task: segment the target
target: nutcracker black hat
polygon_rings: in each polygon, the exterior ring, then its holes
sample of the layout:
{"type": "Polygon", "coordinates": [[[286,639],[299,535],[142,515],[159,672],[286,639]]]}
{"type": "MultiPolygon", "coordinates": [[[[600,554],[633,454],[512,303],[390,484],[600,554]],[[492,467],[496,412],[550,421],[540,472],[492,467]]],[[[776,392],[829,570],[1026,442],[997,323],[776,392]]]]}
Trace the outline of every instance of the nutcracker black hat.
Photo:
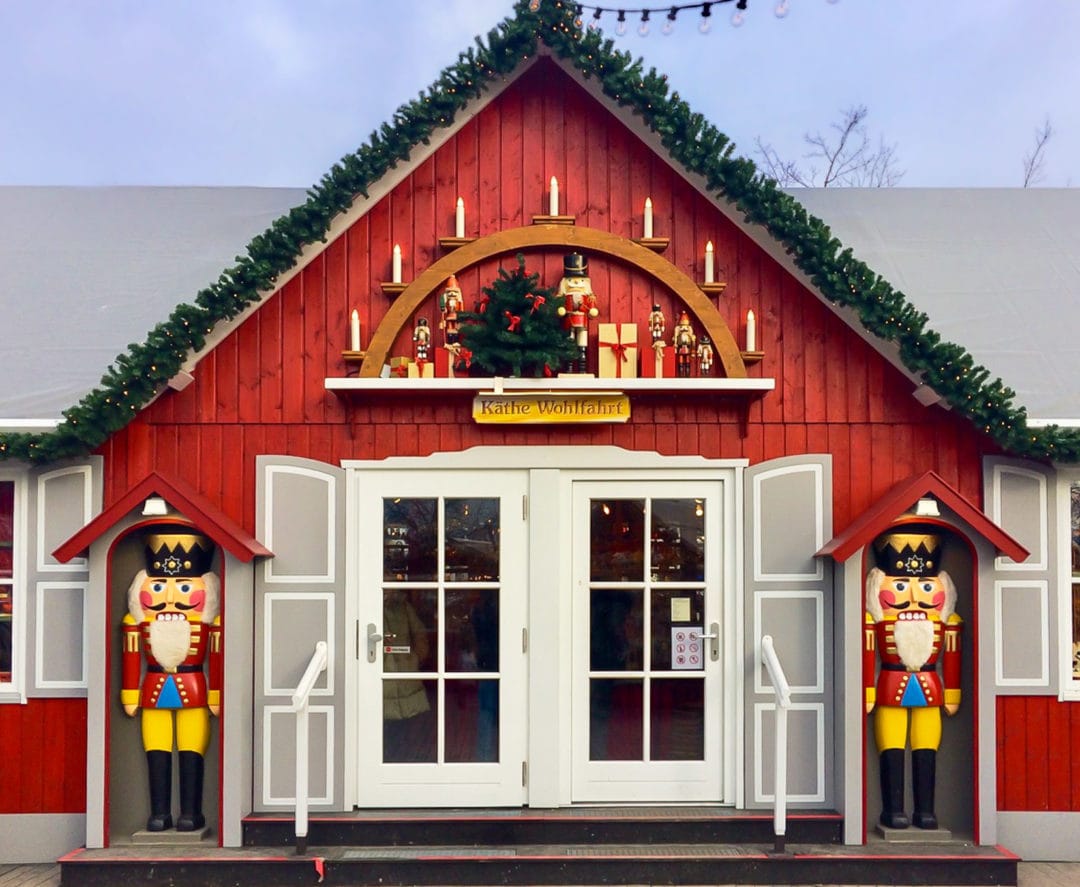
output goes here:
{"type": "Polygon", "coordinates": [[[186,526],[169,526],[155,529],[146,536],[145,558],[147,575],[153,577],[201,576],[211,570],[215,547],[209,538],[186,526]]]}
{"type": "Polygon", "coordinates": [[[564,256],[564,277],[588,277],[588,262],[587,257],[579,253],[575,252],[564,256]]]}
{"type": "Polygon", "coordinates": [[[940,573],[940,551],[942,538],[935,528],[917,525],[905,525],[888,532],[874,540],[873,547],[876,566],[888,575],[897,576],[931,576],[940,573]]]}

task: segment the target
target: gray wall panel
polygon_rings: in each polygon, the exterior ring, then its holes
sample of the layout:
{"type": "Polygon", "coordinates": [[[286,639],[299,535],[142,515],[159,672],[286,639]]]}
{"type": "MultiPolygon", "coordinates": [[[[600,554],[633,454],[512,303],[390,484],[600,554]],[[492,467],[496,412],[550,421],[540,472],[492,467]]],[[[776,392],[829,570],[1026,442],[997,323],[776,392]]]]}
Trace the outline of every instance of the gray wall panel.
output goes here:
{"type": "Polygon", "coordinates": [[[828,807],[836,805],[837,788],[833,783],[835,761],[828,751],[832,746],[834,684],[833,664],[832,563],[815,556],[832,532],[831,458],[826,454],[777,459],[748,468],[745,477],[746,516],[743,602],[746,659],[745,676],[745,807],[754,808],[771,807],[774,758],[773,706],[776,698],[760,657],[760,637],[771,634],[781,666],[791,687],[793,708],[789,715],[788,793],[791,806],[828,807]]]}

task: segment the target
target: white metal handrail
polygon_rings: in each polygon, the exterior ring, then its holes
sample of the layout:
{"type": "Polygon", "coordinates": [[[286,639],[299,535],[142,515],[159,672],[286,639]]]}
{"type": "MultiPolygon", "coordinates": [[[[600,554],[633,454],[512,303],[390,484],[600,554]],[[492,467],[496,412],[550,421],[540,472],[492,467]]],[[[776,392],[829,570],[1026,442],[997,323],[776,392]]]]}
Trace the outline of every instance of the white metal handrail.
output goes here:
{"type": "Polygon", "coordinates": [[[761,654],[775,692],[776,702],[774,773],[774,793],[775,803],[774,814],[775,852],[784,853],[786,827],[787,763],[787,712],[791,705],[790,687],[774,648],[772,636],[764,635],[761,639],[761,654]]]}
{"type": "Polygon", "coordinates": [[[326,641],[318,641],[305,671],[292,697],[292,709],[296,716],[295,728],[296,762],[295,785],[296,804],[295,819],[296,853],[300,855],[306,853],[307,846],[309,798],[308,793],[309,751],[309,698],[315,683],[322,672],[326,670],[328,661],[328,647],[326,641]]]}

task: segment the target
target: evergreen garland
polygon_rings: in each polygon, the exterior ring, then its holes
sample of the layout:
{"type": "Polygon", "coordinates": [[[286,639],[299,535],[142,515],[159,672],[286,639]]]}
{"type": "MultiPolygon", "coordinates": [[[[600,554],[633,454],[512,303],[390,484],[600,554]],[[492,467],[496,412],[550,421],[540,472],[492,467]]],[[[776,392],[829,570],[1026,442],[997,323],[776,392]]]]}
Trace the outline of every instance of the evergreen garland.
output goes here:
{"type": "Polygon", "coordinates": [[[833,238],[828,227],[757,170],[750,160],[734,156],[734,144],[674,93],[669,96],[666,78],[616,48],[598,32],[574,27],[574,4],[547,2],[530,12],[527,0],[518,0],[514,15],[477,40],[416,99],[400,107],[359,150],[337,162],[308,194],[308,199],[251,241],[245,254],[212,285],[197,294],[193,304],[182,304],[140,344],[133,344],[110,365],[99,386],[63,414],[65,420],[55,431],[39,434],[0,433],[0,458],[44,462],[87,453],[126,425],[177,372],[189,352],[198,352],[216,323],[232,318],[273,290],[278,277],[293,266],[305,245],[325,240],[332,220],[421,144],[427,144],[436,129],[447,126],[487,87],[536,53],[539,41],[587,77],[598,77],[604,93],[637,114],[659,136],[666,151],[689,173],[699,175],[718,202],[731,202],[749,223],[762,226],[787,249],[796,265],[828,300],[853,309],[866,329],[883,340],[895,343],[903,363],[1005,450],[1018,456],[1064,462],[1080,462],[1080,430],[1057,427],[1028,428],[1024,408],[1014,406],[1015,393],[980,367],[962,347],[945,341],[927,327],[927,317],[833,238]]]}
{"type": "Polygon", "coordinates": [[[578,356],[578,349],[569,336],[551,289],[542,288],[538,285],[539,275],[526,273],[524,255],[517,254],[518,267],[509,273],[500,266],[498,278],[489,286],[482,288],[483,295],[476,311],[459,313],[461,324],[460,333],[463,346],[471,352],[472,363],[491,375],[516,377],[529,376],[537,377],[556,374],[578,356]]]}

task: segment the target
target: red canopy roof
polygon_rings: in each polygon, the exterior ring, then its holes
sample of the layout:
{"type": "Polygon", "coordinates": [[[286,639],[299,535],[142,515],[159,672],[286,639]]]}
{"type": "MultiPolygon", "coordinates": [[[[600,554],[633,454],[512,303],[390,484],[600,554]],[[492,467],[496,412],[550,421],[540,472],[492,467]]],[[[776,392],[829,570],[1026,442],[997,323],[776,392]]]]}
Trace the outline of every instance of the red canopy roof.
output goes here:
{"type": "Polygon", "coordinates": [[[151,496],[159,496],[217,544],[243,562],[248,562],[257,556],[274,556],[269,550],[199,493],[180,481],[167,479],[156,472],[151,472],[115,503],[96,517],[53,552],[53,557],[64,563],[88,549],[91,544],[133,510],[141,507],[144,501],[151,496]]]}

